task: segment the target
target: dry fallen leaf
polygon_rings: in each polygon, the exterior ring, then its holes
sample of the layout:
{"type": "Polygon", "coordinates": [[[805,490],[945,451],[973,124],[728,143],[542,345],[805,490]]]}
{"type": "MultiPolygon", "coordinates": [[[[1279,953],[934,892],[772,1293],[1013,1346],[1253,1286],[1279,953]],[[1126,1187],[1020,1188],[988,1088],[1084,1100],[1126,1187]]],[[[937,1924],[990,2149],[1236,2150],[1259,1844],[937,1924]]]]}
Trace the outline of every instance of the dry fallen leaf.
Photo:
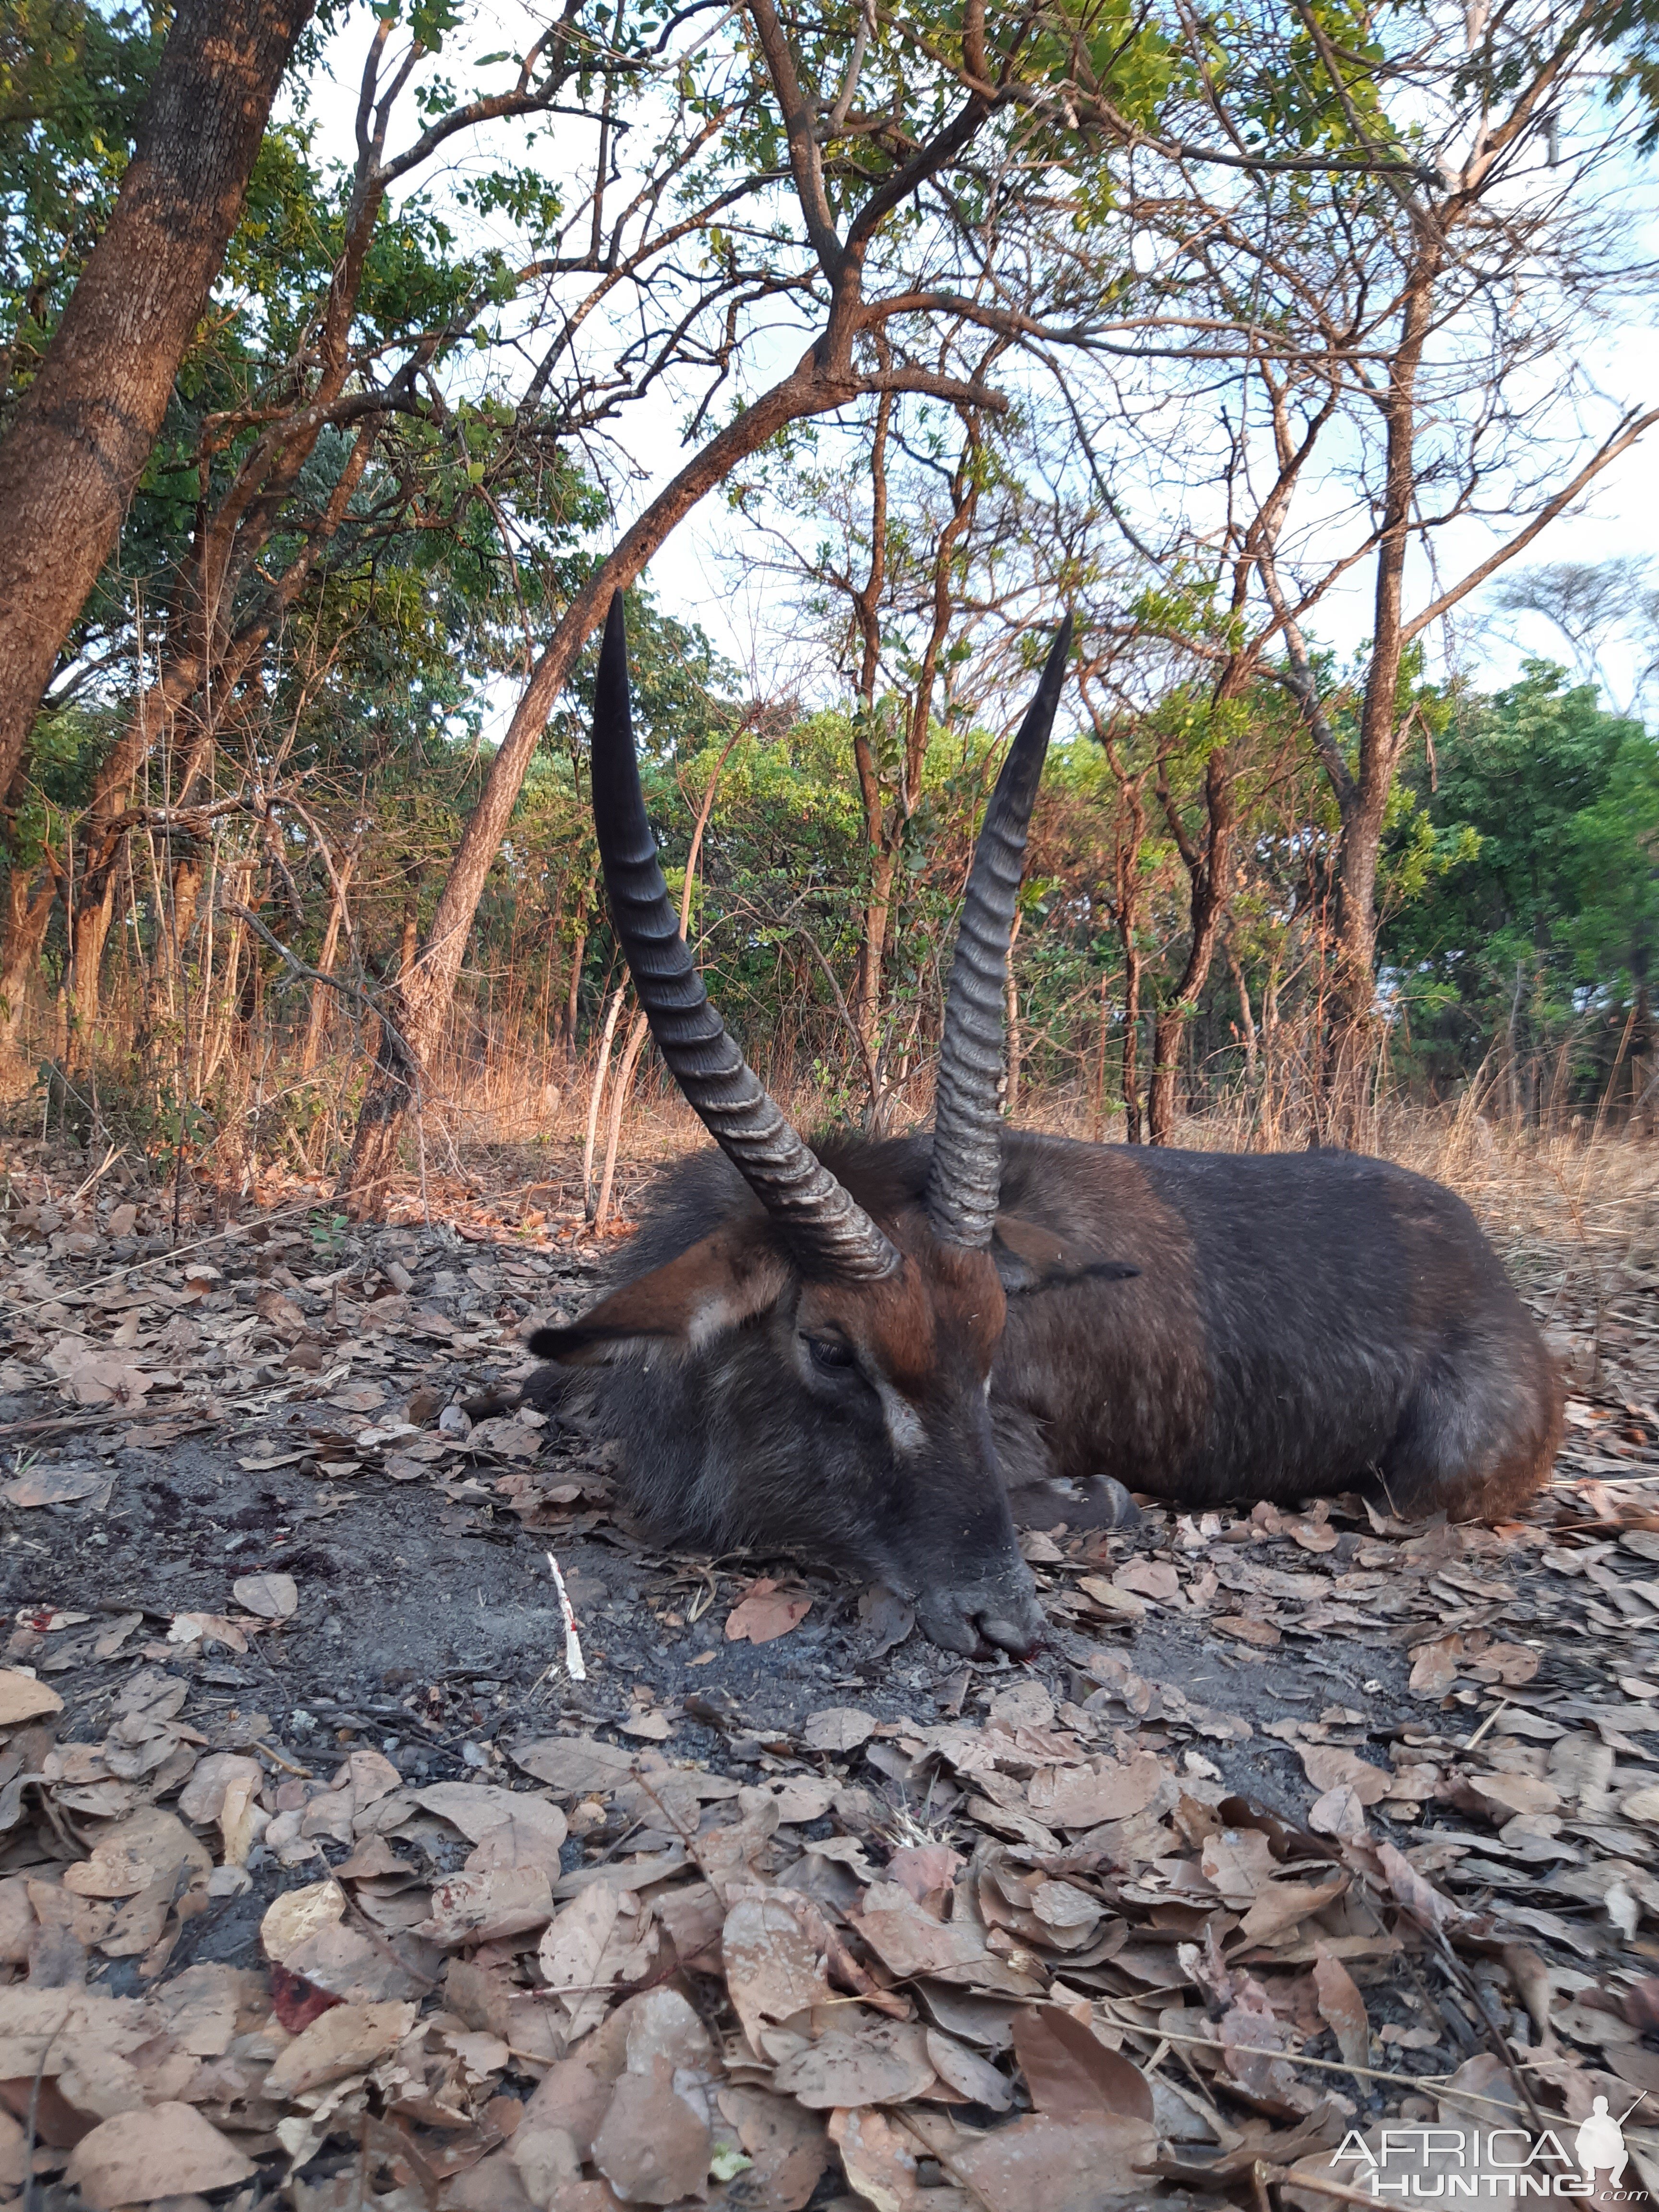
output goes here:
{"type": "Polygon", "coordinates": [[[547,1784],[557,1797],[568,1799],[608,1792],[635,1773],[638,1754],[592,1738],[552,1738],[531,1742],[512,1751],[514,1765],[547,1784]]]}
{"type": "Polygon", "coordinates": [[[269,1572],[240,1577],[232,1583],[233,1594],[238,1602],[250,1612],[267,1620],[285,1620],[292,1617],[297,1609],[298,1592],[293,1577],[283,1572],[269,1572]]]}
{"type": "Polygon", "coordinates": [[[233,1783],[242,1781],[257,1790],[264,1780],[264,1771],[257,1759],[234,1753],[215,1753],[201,1759],[179,1797],[179,1810],[190,1820],[202,1824],[218,1822],[224,1806],[227,1791],[233,1783]]]}
{"type": "Polygon", "coordinates": [[[927,2028],[925,2038],[926,2055],[939,2079],[965,2099],[996,2112],[1009,2110],[1012,2100],[1012,2086],[1004,2074],[970,2048],[939,2029],[927,2028]]]}
{"type": "Polygon", "coordinates": [[[278,1964],[286,1964],[295,1949],[340,1921],[347,1908],[347,1894],[337,1881],[329,1879],[280,1893],[264,1914],[260,1926],[260,1942],[266,1956],[278,1964]]]}
{"type": "Polygon", "coordinates": [[[778,2065],[773,2076],[774,2087],[795,2097],[804,2106],[811,2110],[906,2103],[927,2094],[935,2078],[921,2026],[869,2018],[867,2025],[837,2027],[778,2065]]]}
{"type": "Polygon", "coordinates": [[[417,1933],[444,1947],[498,1942],[546,1926],[555,1911],[548,1871],[544,1864],[462,1872],[436,1884],[432,1890],[430,1917],[417,1923],[417,1933]]]}
{"type": "Polygon", "coordinates": [[[1308,1780],[1322,1796],[1338,1787],[1351,1788],[1361,1805],[1369,1806],[1380,1802],[1389,1791],[1393,1778],[1383,1770],[1336,1746],[1304,1745],[1297,1747],[1308,1780]]]}
{"type": "Polygon", "coordinates": [[[418,2008],[413,2002],[363,2004],[341,2003],[325,2011],[282,2051],[266,2078],[264,2094],[269,2098],[295,2098],[350,2075],[364,2072],[397,2047],[413,2027],[418,2008]]]}
{"type": "Polygon", "coordinates": [[[973,1970],[983,1967],[988,1958],[984,1931],[961,1921],[940,1922],[897,1882],[873,1882],[866,1890],[861,1908],[851,1922],[889,1972],[902,1979],[921,1974],[971,1980],[973,1970]]]}
{"type": "Polygon", "coordinates": [[[727,1914],[722,1933],[721,1953],[731,2000],[751,2045],[759,2050],[761,2031],[830,1998],[825,1969],[826,1935],[816,1907],[808,1899],[789,1892],[775,1891],[738,1899],[727,1914]]]}
{"type": "Polygon", "coordinates": [[[1549,1783],[1531,1775],[1500,1773],[1468,1777],[1467,1787],[1490,1816],[1504,1824],[1517,1814],[1534,1816],[1555,1813],[1562,1803],[1560,1792],[1549,1783]]]}
{"type": "Polygon", "coordinates": [[[1146,1618],[1147,1607],[1141,1599],[1097,1576],[1082,1576],[1078,1578],[1077,1588],[1103,1610],[1138,1624],[1146,1618]]]}
{"type": "Polygon", "coordinates": [[[718,2090],[715,2100],[722,2117],[736,2131],[744,2154],[753,2162],[744,2179],[744,2201],[769,2212],[799,2212],[811,2197],[828,2160],[829,2147],[824,2123],[790,2099],[761,2087],[731,2084],[718,2090]]]}
{"type": "Polygon", "coordinates": [[[1133,2062],[1103,2045],[1083,2022],[1058,2006],[1042,2008],[1024,2008],[1013,2016],[1013,2050],[1036,2110],[1058,2121],[1087,2120],[1104,2113],[1149,2123],[1153,2114],[1152,2087],[1133,2062]]]}
{"type": "Polygon", "coordinates": [[[659,1710],[640,1712],[617,1723],[622,1733],[642,1741],[659,1742],[666,1741],[672,1730],[672,1723],[668,1715],[659,1710]]]}
{"type": "Polygon", "coordinates": [[[93,2128],[72,2149],[64,2178],[97,2212],[113,2212],[114,2208],[235,2185],[253,2179],[253,2164],[191,2105],[167,2101],[145,2109],[123,2111],[93,2128]]]}
{"type": "Polygon", "coordinates": [[[834,1753],[848,1753],[859,1747],[872,1735],[877,1723],[873,1716],[851,1707],[830,1707],[809,1714],[803,1729],[803,1740],[810,1748],[834,1753]]]}
{"type": "Polygon", "coordinates": [[[236,1653],[246,1653],[248,1648],[246,1636],[239,1627],[223,1616],[203,1612],[185,1612],[174,1615],[167,1632],[167,1642],[179,1644],[216,1643],[236,1653]]]}
{"type": "Polygon", "coordinates": [[[117,1358],[100,1356],[75,1368],[67,1377],[67,1388],[76,1402],[88,1406],[114,1405],[124,1408],[137,1405],[152,1387],[155,1377],[136,1370],[117,1358]]]}
{"type": "Polygon", "coordinates": [[[556,1995],[566,2017],[566,2042],[574,2044],[604,2020],[617,1986],[639,1978],[648,1969],[655,1933],[628,1893],[604,1881],[592,1883],[558,1912],[541,1938],[538,1961],[547,1988],[556,1995]]]}
{"type": "Polygon", "coordinates": [[[885,1881],[901,1886],[918,1904],[949,1890],[957,1871],[964,1863],[960,1853],[942,1844],[903,1846],[892,1853],[884,1871],[885,1881]]]}
{"type": "Polygon", "coordinates": [[[1540,1652],[1524,1645],[1494,1642],[1469,1660],[1466,1670],[1474,1680],[1510,1686],[1523,1686],[1535,1676],[1542,1662],[1540,1652]]]}
{"type": "Polygon", "coordinates": [[[879,2212],[915,2212],[923,2201],[916,2184],[916,2148],[912,2140],[879,2110],[836,2110],[829,2122],[829,2134],[840,2152],[843,2170],[852,2189],[879,2212]]]}
{"type": "Polygon", "coordinates": [[[763,1578],[754,1584],[727,1617],[724,1630],[726,1639],[759,1644],[773,1641],[797,1627],[811,1610],[811,1597],[785,1595],[774,1583],[763,1578]]]}
{"type": "Polygon", "coordinates": [[[630,2053],[629,2071],[618,2081],[592,2143],[592,2160],[624,2203],[666,2205],[690,2197],[702,2187],[709,2170],[710,2127],[704,2111],[680,2092],[672,2058],[658,2057],[647,2070],[635,2071],[630,2053]]]}
{"type": "Polygon", "coordinates": [[[552,1881],[561,1873],[561,1852],[569,1829],[563,1812],[537,1793],[511,1791],[498,1786],[455,1782],[433,1784],[413,1793],[416,1803],[456,1826],[477,1847],[466,1862],[468,1872],[540,1867],[552,1881]]]}
{"type": "Polygon", "coordinates": [[[0,1668],[0,1726],[9,1726],[62,1711],[64,1700],[52,1688],[23,1669],[0,1668]]]}
{"type": "Polygon", "coordinates": [[[871,1630],[876,1638],[871,1656],[878,1660],[906,1640],[915,1627],[914,1608],[884,1584],[872,1584],[860,1596],[858,1609],[860,1620],[871,1630]]]}
{"type": "Polygon", "coordinates": [[[1406,1911],[1423,1927],[1431,1930],[1459,1925],[1467,1917],[1461,1909],[1416,1871],[1396,1846],[1385,1841],[1377,1847],[1379,1862],[1394,1895],[1406,1911]]]}
{"type": "Polygon", "coordinates": [[[1177,1609],[1184,1606],[1178,1573],[1172,1564],[1134,1559],[1117,1570],[1110,1579],[1113,1587],[1177,1609]]]}
{"type": "Polygon", "coordinates": [[[1413,1662],[1407,1686],[1414,1695],[1426,1698],[1443,1695],[1456,1680],[1464,1656],[1464,1640],[1461,1635],[1449,1633],[1412,1648],[1410,1655],[1413,1662]]]}
{"type": "Polygon", "coordinates": [[[111,1476],[107,1468],[36,1468],[0,1486],[0,1498],[16,1508],[26,1509],[78,1502],[109,1487],[111,1476]]]}
{"type": "Polygon", "coordinates": [[[1344,2063],[1358,2069],[1370,2064],[1369,2019],[1361,1993],[1346,1968],[1324,1943],[1316,1942],[1313,1977],[1319,2013],[1335,2037],[1344,2063]]]}
{"type": "Polygon", "coordinates": [[[1260,1649],[1273,1649],[1282,1642],[1281,1631],[1269,1620],[1243,1615],[1227,1615],[1214,1617],[1211,1625],[1218,1631],[1260,1649]]]}
{"type": "Polygon", "coordinates": [[[1027,1795],[1031,1812],[1047,1826],[1085,1830],[1107,1821],[1129,1819],[1148,1808],[1167,1779],[1167,1771],[1155,1756],[1142,1754],[1123,1764],[1097,1760],[1093,1766],[1045,1767],[1034,1776],[1027,1795]]]}
{"type": "Polygon", "coordinates": [[[1095,2212],[1101,2203],[1118,2199],[1149,2201],[1157,2185],[1137,2167],[1149,2166],[1157,2151],[1157,2132],[1151,2121],[1099,2112],[1067,2123],[1039,2113],[995,2130],[969,2149],[945,2160],[945,2171],[972,2191],[988,2212],[1095,2212]]]}

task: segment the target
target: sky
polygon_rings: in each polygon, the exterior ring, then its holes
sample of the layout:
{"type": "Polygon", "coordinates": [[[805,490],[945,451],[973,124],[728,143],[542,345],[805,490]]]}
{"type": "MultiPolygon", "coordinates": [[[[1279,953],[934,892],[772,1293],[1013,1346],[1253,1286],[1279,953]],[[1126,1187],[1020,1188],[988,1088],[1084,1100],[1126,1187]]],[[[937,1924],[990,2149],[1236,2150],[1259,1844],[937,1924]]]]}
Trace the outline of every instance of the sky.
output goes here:
{"type": "MultiPolygon", "coordinates": [[[[715,496],[705,501],[674,532],[650,565],[647,580],[660,605],[699,625],[759,692],[775,688],[783,629],[775,580],[744,574],[745,526],[715,496]]],[[[1659,425],[1530,547],[1522,562],[1602,562],[1619,556],[1645,561],[1659,552],[1659,425]]],[[[1494,621],[1486,592],[1461,608],[1454,630],[1434,640],[1431,652],[1485,689],[1512,680],[1528,654],[1568,661],[1568,647],[1552,625],[1539,617],[1494,621]]],[[[1659,397],[1659,278],[1651,291],[1626,301],[1577,356],[1574,366],[1608,398],[1629,405],[1659,397]]],[[[369,29],[364,15],[353,11],[326,49],[327,79],[313,91],[312,108],[324,151],[349,160],[357,82],[369,29]]],[[[674,408],[653,404],[629,410],[620,429],[637,481],[619,489],[619,501],[645,500],[671,477],[684,459],[674,408]]],[[[1362,647],[1371,628],[1367,573],[1363,565],[1323,599],[1316,618],[1316,641],[1346,658],[1362,647]]],[[[1498,542],[1480,521],[1469,520],[1440,533],[1437,549],[1442,585],[1479,563],[1498,542]]],[[[1638,250],[1659,264],[1659,223],[1653,166],[1628,173],[1628,205],[1638,250]]],[[[474,13],[468,43],[477,53],[522,44],[527,15],[512,0],[474,13]]],[[[1637,699],[1638,658],[1633,643],[1609,647],[1603,665],[1609,704],[1639,707],[1659,721],[1659,696],[1637,699]]],[[[1427,563],[1419,556],[1408,582],[1419,605],[1433,592],[1427,563]]],[[[812,690],[809,671],[794,669],[791,678],[812,690]]],[[[510,712],[512,701],[504,693],[492,720],[510,712]]]]}

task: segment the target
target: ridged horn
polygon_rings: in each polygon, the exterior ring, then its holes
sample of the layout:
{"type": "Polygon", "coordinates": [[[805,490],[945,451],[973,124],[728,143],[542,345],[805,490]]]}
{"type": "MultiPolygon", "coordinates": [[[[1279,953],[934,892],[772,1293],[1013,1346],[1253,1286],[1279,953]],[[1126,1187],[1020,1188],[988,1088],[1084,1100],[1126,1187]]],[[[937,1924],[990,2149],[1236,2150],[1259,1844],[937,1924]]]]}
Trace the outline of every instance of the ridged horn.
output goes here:
{"type": "Polygon", "coordinates": [[[1003,1071],[1006,975],[1015,908],[1021,881],[1030,817],[1066,672],[1073,623],[1066,615],[1048,657],[1038,689],[1006,760],[988,806],[968,881],[949,981],[937,1085],[933,1150],[925,1200],[931,1224],[939,1239],[974,1249],[989,1247],[999,1202],[1000,1164],[999,1096],[1003,1071]]]}
{"type": "Polygon", "coordinates": [[[592,806],[611,916],[656,1043],[680,1091],[770,1215],[784,1228],[792,1250],[805,1271],[823,1279],[876,1279],[897,1272],[899,1252],[834,1176],[818,1162],[751,1071],[708,1000],[669,900],[641,793],[632,732],[623,597],[617,591],[609,607],[596,684],[592,743],[592,806]]]}

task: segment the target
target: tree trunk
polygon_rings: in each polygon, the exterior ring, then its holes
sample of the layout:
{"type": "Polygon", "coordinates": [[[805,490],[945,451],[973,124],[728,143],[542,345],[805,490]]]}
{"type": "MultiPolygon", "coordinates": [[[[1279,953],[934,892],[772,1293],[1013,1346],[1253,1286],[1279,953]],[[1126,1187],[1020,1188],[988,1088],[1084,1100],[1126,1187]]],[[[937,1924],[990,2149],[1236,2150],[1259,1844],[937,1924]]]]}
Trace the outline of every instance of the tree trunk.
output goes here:
{"type": "Polygon", "coordinates": [[[1153,1066],[1148,1097],[1149,1137],[1155,1146],[1173,1141],[1176,1084],[1182,1036],[1207,980],[1231,886],[1234,808],[1230,762],[1225,746],[1218,744],[1212,747],[1206,773],[1206,834],[1201,847],[1192,843],[1170,794],[1161,762],[1158,783],[1173,836],[1188,872],[1190,888],[1190,934],[1187,963],[1171,998],[1158,1009],[1153,1024],[1153,1066]]]}
{"type": "Polygon", "coordinates": [[[172,905],[171,932],[173,945],[181,966],[186,958],[186,949],[196,926],[205,870],[205,853],[203,841],[191,837],[181,840],[173,872],[171,885],[172,905]]]}
{"type": "Polygon", "coordinates": [[[568,988],[561,1017],[558,1032],[564,1057],[568,1064],[576,1058],[581,977],[587,942],[587,932],[579,928],[573,945],[568,988]]]}
{"type": "MultiPolygon", "coordinates": [[[[348,854],[340,868],[317,965],[322,975],[332,974],[345,915],[345,896],[355,869],[356,854],[348,854]]],[[[313,981],[301,1061],[301,1073],[307,1075],[315,1067],[328,1002],[335,994],[326,984],[313,981]]]]}
{"type": "Polygon", "coordinates": [[[595,1234],[603,1231],[608,1218],[623,1119],[631,1091],[637,1063],[648,1034],[648,1018],[643,1012],[635,1014],[611,1090],[605,1149],[599,1182],[592,1217],[595,1234]]]}
{"type": "Polygon", "coordinates": [[[852,372],[823,368],[810,351],[792,372],[701,450],[626,533],[610,556],[574,596],[537,665],[458,845],[425,947],[410,971],[381,994],[380,1043],[338,1193],[356,1217],[369,1212],[395,1171],[401,1127],[416,1100],[423,1066],[435,1048],[460,970],[477,907],[550,713],[586,641],[605,612],[613,592],[629,586],[678,522],[739,463],[761,449],[787,423],[846,404],[860,393],[852,372]]]}
{"type": "Polygon", "coordinates": [[[598,1046],[592,1074],[583,1157],[582,1175],[585,1215],[591,1221],[593,1216],[592,1164],[600,1113],[610,1066],[612,1040],[628,988],[626,980],[613,994],[598,1046]]]}
{"type": "Polygon", "coordinates": [[[0,447],[0,790],[10,786],[57,657],[116,540],[122,517],[160,430],[180,360],[198,322],[238,217],[275,93],[313,0],[180,0],[109,223],[81,276],[40,368],[0,447]]]}
{"type": "MultiPolygon", "coordinates": [[[[899,847],[881,838],[872,853],[870,890],[865,905],[863,938],[859,957],[854,1018],[867,1060],[873,1063],[878,1055],[884,967],[884,951],[892,922],[893,892],[900,859],[899,847]]],[[[879,1113],[880,1099],[872,1097],[868,1110],[873,1115],[879,1113]]]]}
{"type": "Polygon", "coordinates": [[[14,1050],[27,1006],[31,985],[36,975],[57,893],[56,876],[49,868],[40,883],[32,887],[33,872],[13,860],[8,878],[3,947],[0,949],[0,1046],[14,1050]]]}
{"type": "MultiPolygon", "coordinates": [[[[871,449],[872,506],[870,564],[865,584],[851,599],[862,645],[858,690],[862,711],[854,731],[854,766],[860,787],[871,877],[855,981],[854,1015],[867,1060],[873,1060],[877,1049],[885,946],[896,856],[885,835],[885,810],[872,728],[879,670],[881,603],[885,586],[889,501],[886,453],[892,410],[891,394],[884,393],[878,403],[871,449]]],[[[879,1100],[871,1097],[871,1115],[878,1112],[879,1100]]]]}
{"type": "Polygon", "coordinates": [[[1399,343],[1389,362],[1387,388],[1380,401],[1386,432],[1383,498],[1375,579],[1371,650],[1360,719],[1358,769],[1349,801],[1342,809],[1336,925],[1340,970],[1337,983],[1339,1018],[1347,1033],[1327,1062],[1328,1073],[1334,1074],[1371,1022],[1375,1006],[1376,888],[1381,835],[1405,738],[1397,712],[1404,643],[1403,588],[1415,497],[1415,387],[1432,320],[1435,289],[1441,266],[1443,242],[1428,218],[1419,217],[1419,234],[1406,296],[1399,343]]]}
{"type": "Polygon", "coordinates": [[[1258,1068],[1258,1036],[1248,984],[1235,946],[1230,942],[1227,948],[1227,962],[1240,1002],[1240,1035],[1244,1052],[1247,1084],[1254,1092],[1258,1068]]]}
{"type": "Polygon", "coordinates": [[[1148,1138],[1153,1146],[1168,1146],[1173,1139],[1176,1103],[1176,1083],[1182,1041],[1186,1024],[1186,1008],[1179,1005],[1158,1008],[1153,1018],[1152,1053],[1153,1061],[1147,1097],[1148,1138]]]}
{"type": "Polygon", "coordinates": [[[1139,921],[1140,889],[1138,867],[1145,835],[1145,813],[1140,775],[1131,775],[1119,757],[1111,731],[1102,722],[1085,689],[1084,697],[1117,786],[1129,827],[1127,837],[1120,827],[1114,843],[1115,924],[1125,966],[1125,996],[1121,1075],[1127,1144],[1139,1145],[1142,1139],[1142,1115],[1138,1073],[1138,1042],[1143,957],[1137,934],[1139,921]]]}
{"type": "Polygon", "coordinates": [[[72,1059],[78,1066],[88,1064],[100,1009],[100,981],[102,960],[113,914],[116,880],[112,871],[106,876],[99,896],[88,902],[77,901],[70,931],[72,972],[72,1059]]]}

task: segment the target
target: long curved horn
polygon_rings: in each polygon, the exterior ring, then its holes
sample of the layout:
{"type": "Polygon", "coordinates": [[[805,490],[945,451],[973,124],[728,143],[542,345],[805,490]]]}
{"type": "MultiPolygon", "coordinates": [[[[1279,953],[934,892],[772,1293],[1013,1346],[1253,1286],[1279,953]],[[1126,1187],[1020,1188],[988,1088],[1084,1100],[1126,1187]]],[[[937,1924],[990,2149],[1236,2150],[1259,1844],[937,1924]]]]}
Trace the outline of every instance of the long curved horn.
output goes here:
{"type": "Polygon", "coordinates": [[[835,1176],[818,1162],[752,1073],[708,998],[667,894],[641,793],[632,734],[623,598],[614,593],[607,617],[596,685],[592,747],[592,805],[611,915],[655,1042],[681,1091],[769,1212],[784,1226],[793,1254],[808,1273],[832,1279],[876,1279],[897,1272],[902,1255],[835,1176]]]}
{"type": "Polygon", "coordinates": [[[1047,659],[1039,687],[1005,762],[986,811],[967,886],[947,992],[937,1089],[933,1159],[925,1196],[933,1232],[943,1241],[981,1250],[990,1245],[999,1201],[1000,1164],[999,1094],[1002,1075],[1006,965],[1030,817],[1066,668],[1073,625],[1067,614],[1047,659]]]}

